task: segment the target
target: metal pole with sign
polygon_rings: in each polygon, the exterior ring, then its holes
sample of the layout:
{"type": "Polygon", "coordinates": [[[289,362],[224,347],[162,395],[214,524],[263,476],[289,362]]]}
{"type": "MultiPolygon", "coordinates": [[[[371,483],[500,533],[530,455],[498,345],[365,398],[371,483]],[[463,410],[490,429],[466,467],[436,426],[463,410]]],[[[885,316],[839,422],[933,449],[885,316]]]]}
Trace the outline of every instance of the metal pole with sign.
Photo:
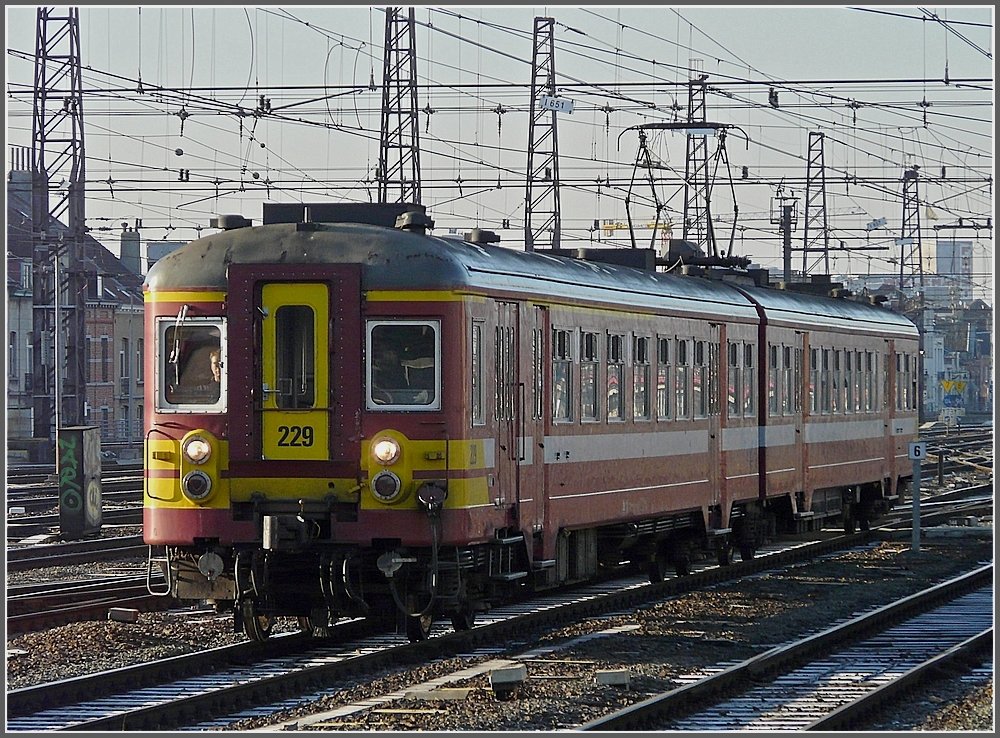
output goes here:
{"type": "Polygon", "coordinates": [[[912,491],[912,539],[911,550],[918,553],[920,549],[920,494],[921,472],[921,462],[926,456],[927,442],[910,442],[908,452],[908,456],[913,462],[912,491]]]}

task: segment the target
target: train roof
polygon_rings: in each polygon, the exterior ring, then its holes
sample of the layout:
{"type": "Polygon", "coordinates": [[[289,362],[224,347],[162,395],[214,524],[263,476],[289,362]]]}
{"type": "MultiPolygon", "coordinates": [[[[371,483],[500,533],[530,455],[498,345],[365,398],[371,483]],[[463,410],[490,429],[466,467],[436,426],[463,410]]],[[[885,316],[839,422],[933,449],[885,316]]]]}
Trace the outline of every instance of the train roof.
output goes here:
{"type": "Polygon", "coordinates": [[[783,323],[789,325],[801,325],[804,321],[816,326],[859,333],[870,332],[915,338],[919,335],[916,326],[904,316],[886,308],[848,299],[817,296],[786,290],[762,288],[742,288],[746,294],[762,306],[770,324],[783,323]]]}
{"type": "Polygon", "coordinates": [[[827,318],[831,327],[854,327],[917,333],[909,321],[885,309],[852,302],[766,289],[738,288],[717,280],[656,272],[569,257],[416,234],[396,229],[355,223],[281,224],[232,229],[198,239],[157,261],[148,272],[144,289],[151,292],[192,289],[225,290],[228,264],[301,264],[362,263],[362,290],[445,289],[471,293],[497,292],[508,295],[540,296],[560,302],[603,305],[613,310],[625,304],[633,307],[757,322],[756,300],[777,320],[816,323],[818,318],[827,318]]]}

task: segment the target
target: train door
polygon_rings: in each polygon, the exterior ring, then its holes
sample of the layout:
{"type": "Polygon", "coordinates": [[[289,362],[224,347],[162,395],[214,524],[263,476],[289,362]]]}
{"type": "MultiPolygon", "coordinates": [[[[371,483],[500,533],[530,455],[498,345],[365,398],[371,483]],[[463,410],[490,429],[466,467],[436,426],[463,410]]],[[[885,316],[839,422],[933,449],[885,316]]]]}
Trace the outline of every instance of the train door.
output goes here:
{"type": "MultiPolygon", "coordinates": [[[[709,459],[721,459],[722,417],[722,391],[721,342],[725,334],[720,331],[720,325],[712,323],[710,327],[710,337],[706,347],[707,355],[703,360],[707,360],[708,376],[708,405],[707,410],[709,431],[708,436],[709,459]]],[[[712,492],[711,506],[716,507],[722,503],[722,486],[724,482],[724,467],[719,464],[709,464],[706,472],[712,492]]]]}
{"type": "Polygon", "coordinates": [[[525,324],[521,334],[520,379],[518,389],[519,438],[518,457],[518,516],[522,531],[527,535],[543,530],[545,492],[544,487],[544,458],[542,451],[544,428],[544,354],[545,338],[548,334],[548,314],[546,309],[540,306],[532,306],[525,310],[525,324]]]}
{"type": "Polygon", "coordinates": [[[518,303],[498,302],[494,352],[495,362],[496,403],[495,407],[496,429],[496,489],[492,495],[508,512],[507,526],[518,527],[519,475],[518,471],[520,448],[518,428],[519,404],[520,354],[519,307],[518,303]]]}
{"type": "MultiPolygon", "coordinates": [[[[229,379],[232,427],[244,430],[232,433],[231,458],[235,474],[259,474],[284,473],[289,468],[272,462],[295,462],[297,473],[319,473],[319,467],[309,470],[308,465],[357,460],[356,420],[360,401],[360,270],[353,265],[313,265],[308,272],[298,267],[231,265],[228,310],[231,326],[229,379]]],[[[324,475],[340,471],[323,466],[324,475]]]]}
{"type": "Polygon", "coordinates": [[[260,302],[262,321],[260,366],[261,374],[260,438],[262,459],[328,460],[329,456],[329,398],[327,372],[317,365],[329,356],[329,298],[327,285],[319,283],[271,283],[262,286],[260,302]]]}

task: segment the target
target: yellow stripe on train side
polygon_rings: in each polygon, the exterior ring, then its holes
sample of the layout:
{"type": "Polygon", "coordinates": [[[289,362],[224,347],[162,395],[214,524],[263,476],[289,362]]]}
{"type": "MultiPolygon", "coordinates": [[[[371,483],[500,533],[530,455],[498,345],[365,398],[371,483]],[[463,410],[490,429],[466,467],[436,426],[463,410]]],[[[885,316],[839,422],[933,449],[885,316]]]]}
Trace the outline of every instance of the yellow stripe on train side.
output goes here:
{"type": "Polygon", "coordinates": [[[162,303],[191,302],[208,303],[212,302],[223,303],[226,298],[226,293],[219,291],[164,291],[160,292],[144,292],[144,301],[147,303],[162,303]]]}
{"type": "Polygon", "coordinates": [[[366,293],[366,300],[370,302],[460,302],[464,301],[477,302],[485,302],[486,298],[482,295],[449,291],[415,290],[373,290],[366,293]]]}

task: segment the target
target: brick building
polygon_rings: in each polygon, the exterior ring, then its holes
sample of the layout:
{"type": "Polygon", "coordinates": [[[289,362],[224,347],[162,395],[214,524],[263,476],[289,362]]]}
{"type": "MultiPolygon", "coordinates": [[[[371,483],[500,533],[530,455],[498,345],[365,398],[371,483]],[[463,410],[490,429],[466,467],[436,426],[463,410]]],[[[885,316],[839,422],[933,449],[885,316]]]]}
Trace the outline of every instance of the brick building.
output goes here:
{"type": "MultiPolygon", "coordinates": [[[[142,275],[127,266],[106,248],[95,240],[96,274],[87,285],[85,309],[87,391],[84,423],[99,427],[103,442],[140,444],[142,436],[143,401],[142,370],[142,275]]],[[[8,173],[7,187],[6,320],[8,337],[7,366],[7,423],[8,459],[14,461],[26,460],[26,449],[32,446],[33,424],[33,338],[31,172],[14,170],[8,173]]],[[[56,233],[66,225],[56,224],[56,233]]]]}

